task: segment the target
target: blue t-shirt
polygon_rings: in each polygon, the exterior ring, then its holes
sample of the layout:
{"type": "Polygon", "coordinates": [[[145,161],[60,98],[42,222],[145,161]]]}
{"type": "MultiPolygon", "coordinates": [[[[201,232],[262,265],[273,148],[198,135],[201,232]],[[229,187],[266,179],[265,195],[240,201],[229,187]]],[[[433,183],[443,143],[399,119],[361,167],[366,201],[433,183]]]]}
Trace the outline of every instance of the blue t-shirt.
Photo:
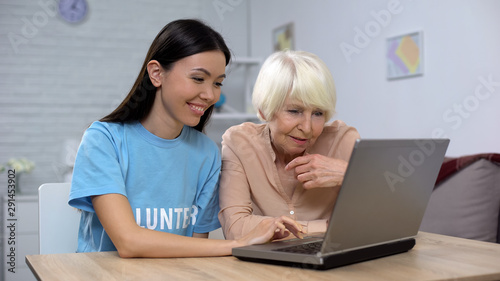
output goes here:
{"type": "Polygon", "coordinates": [[[84,133],[76,158],[69,201],[69,205],[82,210],[77,252],[112,251],[116,249],[97,218],[91,200],[91,196],[114,193],[121,194],[127,197],[131,205],[137,224],[142,227],[191,237],[194,233],[206,233],[221,227],[217,217],[219,209],[218,198],[218,187],[221,164],[220,153],[216,144],[205,135],[185,125],[179,137],[172,140],[163,139],[147,131],[140,122],[122,123],[94,122],[84,133]]]}

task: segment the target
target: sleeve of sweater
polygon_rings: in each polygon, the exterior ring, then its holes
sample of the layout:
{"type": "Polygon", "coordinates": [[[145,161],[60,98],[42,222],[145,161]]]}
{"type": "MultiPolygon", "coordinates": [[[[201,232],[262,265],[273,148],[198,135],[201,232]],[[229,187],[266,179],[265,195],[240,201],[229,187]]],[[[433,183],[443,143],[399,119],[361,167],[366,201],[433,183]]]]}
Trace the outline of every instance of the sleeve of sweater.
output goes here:
{"type": "Polygon", "coordinates": [[[220,185],[220,195],[219,200],[220,206],[219,219],[226,239],[239,239],[250,231],[264,219],[268,217],[263,216],[253,215],[253,209],[250,189],[246,174],[243,169],[238,157],[229,146],[223,146],[223,160],[220,185]]]}

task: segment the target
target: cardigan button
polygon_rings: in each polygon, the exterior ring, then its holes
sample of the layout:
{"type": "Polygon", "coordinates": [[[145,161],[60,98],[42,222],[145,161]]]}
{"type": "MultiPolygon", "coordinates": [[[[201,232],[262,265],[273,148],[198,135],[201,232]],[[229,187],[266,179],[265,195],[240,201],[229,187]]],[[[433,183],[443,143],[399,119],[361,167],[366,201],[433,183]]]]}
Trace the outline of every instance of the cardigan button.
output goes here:
{"type": "Polygon", "coordinates": [[[294,213],[293,209],[291,212],[290,210],[290,214],[293,215],[294,213]]]}

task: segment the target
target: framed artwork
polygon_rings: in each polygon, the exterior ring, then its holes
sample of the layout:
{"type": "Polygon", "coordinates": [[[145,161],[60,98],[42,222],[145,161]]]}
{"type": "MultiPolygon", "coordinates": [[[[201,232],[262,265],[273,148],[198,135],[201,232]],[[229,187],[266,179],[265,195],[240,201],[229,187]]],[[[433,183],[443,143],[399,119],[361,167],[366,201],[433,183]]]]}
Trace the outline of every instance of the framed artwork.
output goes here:
{"type": "Polygon", "coordinates": [[[422,31],[415,32],[393,37],[387,39],[386,51],[387,69],[387,79],[395,79],[423,75],[423,36],[422,31]]]}
{"type": "Polygon", "coordinates": [[[294,28],[293,23],[288,23],[273,30],[273,50],[275,51],[279,51],[287,49],[292,50],[294,50],[294,28]]]}

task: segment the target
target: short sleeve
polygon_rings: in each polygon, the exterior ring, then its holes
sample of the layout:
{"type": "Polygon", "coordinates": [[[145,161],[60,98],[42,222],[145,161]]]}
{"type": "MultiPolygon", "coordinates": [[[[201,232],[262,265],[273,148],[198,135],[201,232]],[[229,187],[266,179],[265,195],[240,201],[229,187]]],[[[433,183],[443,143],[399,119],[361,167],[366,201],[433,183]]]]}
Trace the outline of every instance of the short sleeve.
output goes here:
{"type": "Polygon", "coordinates": [[[118,158],[118,149],[110,133],[102,126],[91,127],[85,132],[76,157],[69,200],[69,205],[82,210],[90,212],[94,212],[91,200],[91,196],[113,193],[117,193],[126,196],[125,186],[122,172],[118,158]]]}
{"type": "Polygon", "coordinates": [[[221,227],[218,219],[219,205],[219,182],[221,167],[221,162],[220,153],[217,147],[214,146],[215,157],[209,170],[207,179],[200,192],[197,199],[198,209],[197,222],[195,223],[194,232],[199,233],[207,233],[221,227]]]}

